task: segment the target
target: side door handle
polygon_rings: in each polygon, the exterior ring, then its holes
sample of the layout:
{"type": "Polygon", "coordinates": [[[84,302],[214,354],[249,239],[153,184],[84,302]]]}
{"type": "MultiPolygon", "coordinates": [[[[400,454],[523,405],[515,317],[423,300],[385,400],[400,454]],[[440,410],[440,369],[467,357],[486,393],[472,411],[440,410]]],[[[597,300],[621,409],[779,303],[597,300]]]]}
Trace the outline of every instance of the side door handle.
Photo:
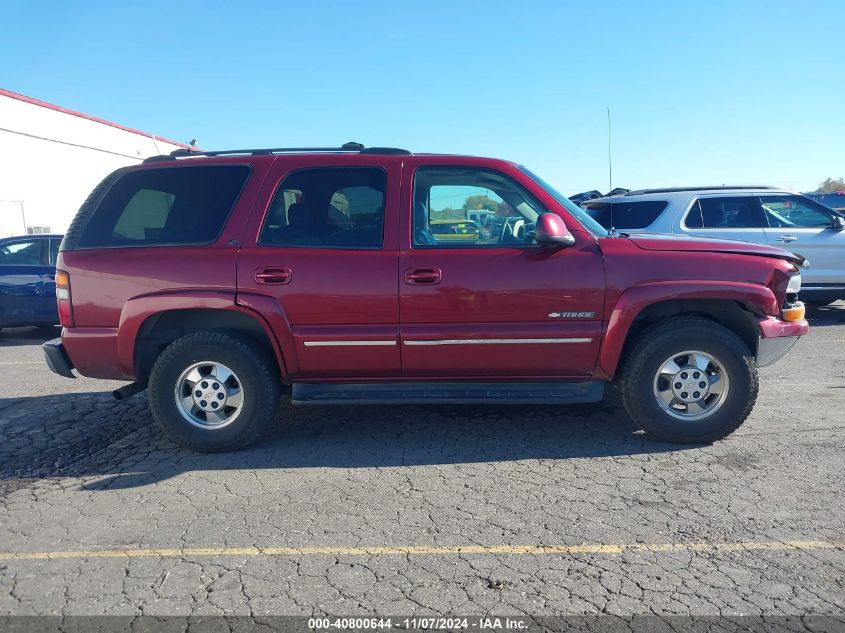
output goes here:
{"type": "Polygon", "coordinates": [[[797,241],[798,237],[797,236],[789,235],[781,235],[776,238],[776,241],[785,243],[797,241]]]}
{"type": "Polygon", "coordinates": [[[254,277],[256,282],[262,284],[280,285],[290,283],[292,276],[292,270],[288,267],[268,267],[256,271],[254,277]]]}
{"type": "Polygon", "coordinates": [[[412,268],[405,271],[405,283],[416,285],[431,285],[439,283],[442,278],[442,271],[438,268],[412,268]]]}

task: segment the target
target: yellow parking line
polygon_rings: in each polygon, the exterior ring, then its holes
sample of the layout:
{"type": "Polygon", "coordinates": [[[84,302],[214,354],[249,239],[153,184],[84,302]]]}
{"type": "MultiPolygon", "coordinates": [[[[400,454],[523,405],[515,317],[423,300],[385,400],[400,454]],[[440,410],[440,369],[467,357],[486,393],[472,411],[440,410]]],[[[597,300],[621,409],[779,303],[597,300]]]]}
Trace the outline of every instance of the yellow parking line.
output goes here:
{"type": "Polygon", "coordinates": [[[515,545],[409,546],[339,547],[255,547],[161,548],[133,549],[8,552],[0,552],[0,560],[43,560],[109,558],[187,558],[225,556],[248,557],[268,556],[287,557],[320,556],[463,555],[475,554],[510,555],[574,555],[578,554],[619,555],[628,552],[668,553],[673,552],[703,552],[772,550],[776,551],[829,549],[843,551],[843,545],[827,541],[813,540],[788,540],[786,541],[701,543],[651,543],[572,545],[515,545]]]}

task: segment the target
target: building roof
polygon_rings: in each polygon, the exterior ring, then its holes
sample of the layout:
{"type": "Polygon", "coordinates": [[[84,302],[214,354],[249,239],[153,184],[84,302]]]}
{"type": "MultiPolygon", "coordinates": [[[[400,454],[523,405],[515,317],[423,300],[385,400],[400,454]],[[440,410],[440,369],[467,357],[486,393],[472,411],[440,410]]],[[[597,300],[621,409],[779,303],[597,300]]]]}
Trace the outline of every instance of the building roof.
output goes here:
{"type": "Polygon", "coordinates": [[[131,128],[94,116],[82,113],[47,102],[1,88],[0,89],[0,95],[41,107],[84,119],[125,131],[131,133],[185,148],[191,148],[187,144],[162,137],[131,128]]]}

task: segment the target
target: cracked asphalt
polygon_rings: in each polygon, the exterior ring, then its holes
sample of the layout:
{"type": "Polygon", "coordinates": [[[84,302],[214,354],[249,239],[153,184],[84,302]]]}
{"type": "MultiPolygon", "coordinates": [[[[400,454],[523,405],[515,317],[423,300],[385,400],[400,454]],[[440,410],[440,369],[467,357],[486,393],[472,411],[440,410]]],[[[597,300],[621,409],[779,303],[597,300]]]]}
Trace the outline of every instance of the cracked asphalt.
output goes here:
{"type": "Polygon", "coordinates": [[[658,443],[638,433],[615,401],[580,407],[285,407],[281,414],[293,423],[260,445],[231,455],[198,455],[179,449],[161,436],[146,408],[145,393],[117,403],[109,393],[117,383],[53,376],[43,364],[39,344],[57,332],[38,330],[5,330],[0,341],[0,615],[424,615],[742,615],[845,615],[845,303],[814,312],[811,331],[783,361],[761,370],[761,394],[751,418],[731,438],[713,445],[683,446],[658,443]]]}

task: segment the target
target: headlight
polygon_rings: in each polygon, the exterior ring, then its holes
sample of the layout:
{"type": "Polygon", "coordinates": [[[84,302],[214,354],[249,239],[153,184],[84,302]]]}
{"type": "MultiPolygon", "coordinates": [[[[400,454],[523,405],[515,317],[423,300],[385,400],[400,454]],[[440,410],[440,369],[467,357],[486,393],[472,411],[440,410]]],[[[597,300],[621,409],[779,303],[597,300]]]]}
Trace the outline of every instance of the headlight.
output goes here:
{"type": "Polygon", "coordinates": [[[786,294],[796,294],[800,291],[802,282],[800,273],[796,273],[790,277],[786,290],[786,294]]]}

